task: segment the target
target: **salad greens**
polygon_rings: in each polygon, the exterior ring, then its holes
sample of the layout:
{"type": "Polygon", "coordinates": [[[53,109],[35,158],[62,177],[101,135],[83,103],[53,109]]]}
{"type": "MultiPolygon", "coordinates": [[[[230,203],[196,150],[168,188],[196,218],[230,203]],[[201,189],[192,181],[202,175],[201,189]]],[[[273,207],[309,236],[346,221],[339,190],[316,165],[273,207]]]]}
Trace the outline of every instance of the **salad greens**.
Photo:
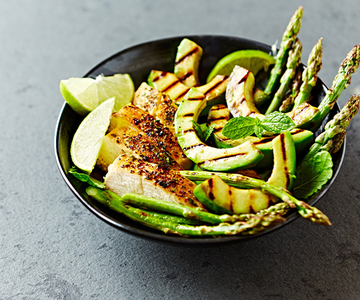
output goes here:
{"type": "Polygon", "coordinates": [[[293,187],[293,193],[295,197],[303,199],[307,199],[308,198],[320,190],[331,178],[333,174],[333,169],[332,171],[333,164],[331,156],[329,152],[325,150],[319,152],[314,156],[307,159],[302,163],[297,171],[296,176],[293,187]]]}

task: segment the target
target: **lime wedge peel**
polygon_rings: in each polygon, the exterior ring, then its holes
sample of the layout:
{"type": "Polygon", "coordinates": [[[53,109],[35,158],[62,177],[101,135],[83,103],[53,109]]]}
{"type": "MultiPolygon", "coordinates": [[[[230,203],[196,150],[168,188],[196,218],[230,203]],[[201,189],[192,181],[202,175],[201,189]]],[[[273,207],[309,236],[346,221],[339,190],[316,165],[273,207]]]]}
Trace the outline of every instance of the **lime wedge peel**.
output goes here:
{"type": "Polygon", "coordinates": [[[241,50],[233,52],[225,56],[219,60],[209,74],[207,80],[208,83],[211,79],[217,75],[230,75],[234,67],[238,65],[251,71],[255,76],[259,71],[263,69],[267,71],[270,66],[275,63],[275,58],[269,54],[263,51],[259,50],[248,49],[246,50],[241,50]]]}
{"type": "Polygon", "coordinates": [[[76,167],[90,174],[94,167],[99,154],[103,139],[110,123],[110,118],[114,108],[115,103],[115,99],[114,97],[107,100],[101,104],[86,116],[80,124],[73,138],[70,149],[71,158],[76,167]]]}
{"type": "Polygon", "coordinates": [[[98,75],[95,79],[89,78],[70,78],[66,80],[61,80],[60,85],[60,91],[64,99],[72,108],[75,112],[82,116],[86,115],[106,100],[112,97],[115,97],[114,111],[121,109],[124,105],[128,104],[132,101],[134,93],[134,84],[130,75],[128,74],[114,74],[116,75],[108,76],[98,75]]]}

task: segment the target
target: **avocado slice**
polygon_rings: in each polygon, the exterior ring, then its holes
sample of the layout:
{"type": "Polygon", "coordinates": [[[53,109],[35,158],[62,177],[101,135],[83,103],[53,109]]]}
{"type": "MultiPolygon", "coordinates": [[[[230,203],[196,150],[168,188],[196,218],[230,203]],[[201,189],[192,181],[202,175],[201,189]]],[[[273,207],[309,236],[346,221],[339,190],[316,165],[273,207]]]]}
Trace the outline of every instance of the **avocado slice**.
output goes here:
{"type": "MultiPolygon", "coordinates": [[[[254,99],[254,90],[255,80],[254,76],[250,71],[239,66],[235,66],[230,76],[225,96],[228,108],[233,117],[244,116],[258,117],[261,121],[265,118],[265,115],[261,114],[257,108],[254,99]]],[[[295,123],[296,127],[306,129],[310,128],[314,121],[314,115],[318,115],[319,109],[307,103],[304,103],[291,112],[286,113],[295,123]]],[[[259,101],[260,103],[261,93],[257,91],[258,95],[256,95],[258,103],[259,101]]]]}
{"type": "MultiPolygon", "coordinates": [[[[221,133],[223,128],[230,118],[230,110],[224,105],[219,104],[212,107],[209,112],[207,122],[208,126],[215,125],[213,134],[214,138],[214,144],[219,148],[228,148],[240,145],[242,143],[248,141],[252,142],[264,155],[264,158],[257,164],[256,168],[258,169],[271,168],[273,161],[273,139],[277,136],[258,138],[254,136],[249,136],[245,138],[236,140],[232,140],[226,137],[221,133]]],[[[313,133],[308,130],[296,128],[290,131],[296,149],[296,153],[298,156],[308,149],[313,139],[313,133]]]]}
{"type": "Polygon", "coordinates": [[[178,142],[187,157],[204,169],[212,171],[226,171],[249,168],[255,165],[263,158],[263,154],[250,142],[246,142],[236,147],[224,149],[215,148],[207,145],[200,140],[195,131],[192,121],[196,122],[200,113],[206,105],[207,100],[205,98],[204,94],[199,91],[195,88],[191,88],[180,105],[175,116],[175,130],[178,140],[178,142]]]}
{"type": "Polygon", "coordinates": [[[230,186],[217,176],[214,176],[195,187],[193,192],[196,198],[210,211],[217,213],[222,213],[237,214],[257,212],[268,207],[272,199],[272,195],[263,192],[255,189],[240,189],[230,186]],[[225,211],[221,210],[225,208],[225,211]]]}
{"type": "MultiPolygon", "coordinates": [[[[168,95],[175,103],[179,105],[191,88],[181,83],[180,81],[174,73],[155,70],[152,70],[148,77],[148,84],[156,89],[161,92],[168,95]]],[[[228,76],[218,75],[213,78],[210,82],[204,85],[196,87],[198,91],[202,92],[207,102],[206,101],[207,106],[211,106],[217,103],[221,102],[225,103],[225,98],[224,96],[228,82],[228,76]]]]}
{"type": "Polygon", "coordinates": [[[186,38],[180,42],[178,47],[175,60],[174,73],[179,80],[187,87],[194,87],[200,85],[198,75],[198,69],[200,60],[202,56],[203,52],[202,48],[194,42],[186,38]]]}
{"type": "Polygon", "coordinates": [[[179,104],[190,89],[190,88],[180,82],[180,81],[174,73],[161,71],[157,70],[152,70],[148,77],[148,84],[156,89],[161,92],[168,95],[171,99],[175,101],[175,103],[179,104]]]}
{"type": "Polygon", "coordinates": [[[228,85],[226,91],[226,102],[231,114],[235,117],[240,116],[245,116],[258,117],[261,121],[266,117],[258,111],[255,105],[254,101],[253,94],[255,83],[255,78],[253,74],[248,70],[239,66],[235,66],[230,76],[228,85]]]}
{"type": "Polygon", "coordinates": [[[267,182],[275,186],[290,190],[292,186],[293,182],[295,178],[296,164],[296,151],[292,136],[289,131],[285,131],[272,140],[273,147],[274,159],[274,165],[272,173],[267,182]]]}
{"type": "MultiPolygon", "coordinates": [[[[246,213],[257,212],[268,207],[270,203],[274,203],[278,200],[273,196],[256,189],[241,189],[230,186],[223,181],[218,176],[214,176],[195,187],[194,194],[204,206],[216,213],[220,211],[220,206],[233,213],[237,214],[246,213]]],[[[267,182],[281,188],[290,189],[292,185],[295,176],[296,162],[296,152],[292,137],[289,131],[279,134],[272,142],[273,143],[274,161],[274,165],[272,173],[267,182]]]]}

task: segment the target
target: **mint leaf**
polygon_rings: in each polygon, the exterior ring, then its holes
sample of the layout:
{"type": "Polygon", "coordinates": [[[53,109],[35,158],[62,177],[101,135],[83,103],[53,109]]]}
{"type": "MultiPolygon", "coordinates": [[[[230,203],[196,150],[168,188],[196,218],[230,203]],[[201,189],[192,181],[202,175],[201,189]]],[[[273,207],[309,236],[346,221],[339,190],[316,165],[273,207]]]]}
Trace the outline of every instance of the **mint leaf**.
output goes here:
{"type": "Polygon", "coordinates": [[[101,189],[105,189],[105,184],[102,182],[92,177],[85,173],[82,173],[78,168],[74,167],[72,167],[68,172],[74,176],[74,177],[83,182],[85,182],[92,186],[97,187],[101,189]]]}
{"type": "Polygon", "coordinates": [[[262,134],[264,129],[262,125],[256,125],[254,129],[254,132],[257,137],[260,138],[262,137],[262,134]]]}
{"type": "Polygon", "coordinates": [[[252,135],[255,131],[255,126],[259,125],[260,120],[257,118],[248,117],[244,117],[240,116],[241,117],[236,117],[229,120],[225,125],[222,130],[222,134],[228,138],[233,139],[239,139],[252,135]]]}
{"type": "Polygon", "coordinates": [[[191,121],[193,125],[197,135],[201,141],[204,141],[204,135],[200,125],[196,122],[193,120],[191,120],[191,121]]]}
{"type": "Polygon", "coordinates": [[[261,124],[264,129],[264,130],[277,134],[281,133],[287,130],[290,130],[295,127],[295,124],[291,118],[284,113],[283,113],[276,111],[267,115],[264,119],[261,124]]]}
{"type": "Polygon", "coordinates": [[[214,131],[215,125],[213,124],[209,126],[203,134],[204,134],[204,141],[206,142],[213,132],[214,131]]]}
{"type": "Polygon", "coordinates": [[[293,187],[293,193],[295,197],[303,199],[307,199],[308,198],[320,190],[331,178],[333,174],[332,168],[333,166],[332,158],[329,152],[324,150],[319,152],[311,158],[306,160],[302,163],[297,171],[296,176],[293,187]]]}

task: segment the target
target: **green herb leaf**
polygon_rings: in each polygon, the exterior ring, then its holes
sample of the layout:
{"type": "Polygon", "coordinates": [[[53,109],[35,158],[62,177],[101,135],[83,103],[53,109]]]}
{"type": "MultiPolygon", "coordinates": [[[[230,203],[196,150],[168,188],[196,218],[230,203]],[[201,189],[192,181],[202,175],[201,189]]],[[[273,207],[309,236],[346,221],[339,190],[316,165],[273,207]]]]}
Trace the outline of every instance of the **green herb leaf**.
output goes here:
{"type": "Polygon", "coordinates": [[[92,177],[85,173],[82,173],[78,168],[74,167],[72,167],[68,172],[74,176],[74,177],[83,182],[85,182],[92,186],[97,187],[101,189],[105,189],[105,183],[102,182],[92,177]]]}
{"type": "Polygon", "coordinates": [[[231,119],[227,122],[222,130],[222,134],[228,138],[233,139],[240,139],[248,136],[253,134],[255,131],[255,126],[260,124],[259,123],[259,119],[250,117],[245,117],[239,116],[241,117],[236,117],[231,119]]]}
{"type": "Polygon", "coordinates": [[[333,165],[332,158],[329,152],[324,150],[319,152],[315,155],[301,164],[296,174],[296,178],[294,182],[293,189],[293,193],[295,197],[303,199],[307,199],[321,189],[331,178],[333,173],[332,169],[333,165]]]}
{"type": "Polygon", "coordinates": [[[206,142],[213,132],[215,127],[215,125],[213,124],[209,126],[204,133],[204,141],[206,142]]]}
{"type": "Polygon", "coordinates": [[[277,134],[281,133],[285,131],[290,130],[295,127],[295,124],[291,118],[284,113],[276,111],[267,115],[261,123],[262,127],[267,131],[277,134]]]}
{"type": "Polygon", "coordinates": [[[262,132],[263,134],[264,128],[261,126],[263,125],[256,125],[254,129],[254,132],[257,137],[260,138],[262,137],[262,132]]]}
{"type": "Polygon", "coordinates": [[[236,117],[229,120],[223,128],[222,133],[226,137],[234,140],[244,138],[253,134],[254,134],[259,138],[261,138],[264,131],[267,131],[272,133],[277,134],[281,133],[287,130],[290,130],[295,127],[295,124],[291,118],[285,114],[277,111],[271,113],[265,117],[263,121],[261,121],[256,116],[255,118],[249,117],[236,117]]]}
{"type": "Polygon", "coordinates": [[[201,141],[204,141],[204,135],[200,125],[196,122],[193,120],[191,120],[191,121],[193,125],[197,135],[201,141]]]}

